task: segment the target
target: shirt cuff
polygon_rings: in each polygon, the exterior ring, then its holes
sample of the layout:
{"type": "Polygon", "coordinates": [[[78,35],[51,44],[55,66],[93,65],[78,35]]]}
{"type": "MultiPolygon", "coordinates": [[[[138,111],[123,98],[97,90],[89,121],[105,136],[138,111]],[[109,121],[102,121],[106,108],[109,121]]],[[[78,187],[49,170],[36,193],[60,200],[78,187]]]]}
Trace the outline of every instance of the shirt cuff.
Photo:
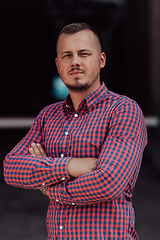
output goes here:
{"type": "MultiPolygon", "coordinates": [[[[39,162],[38,166],[35,171],[36,173],[32,174],[31,173],[30,181],[27,182],[27,183],[31,188],[31,186],[36,189],[39,188],[52,185],[57,183],[65,181],[70,179],[70,175],[69,175],[67,166],[69,161],[72,158],[68,157],[63,157],[65,158],[60,157],[58,158],[53,158],[55,159],[50,158],[44,159],[39,162]],[[37,176],[37,171],[39,173],[37,176]]],[[[27,185],[24,186],[27,187],[27,185]]]]}
{"type": "Polygon", "coordinates": [[[76,203],[72,200],[71,196],[69,196],[67,197],[67,201],[64,201],[63,196],[63,192],[66,187],[67,186],[65,186],[67,182],[65,181],[61,183],[60,183],[50,186],[49,185],[48,192],[49,196],[48,194],[49,199],[54,201],[62,205],[70,205],[74,206],[75,204],[76,203]]]}
{"type": "Polygon", "coordinates": [[[54,158],[53,164],[52,167],[53,174],[56,181],[57,182],[66,181],[64,180],[69,180],[70,178],[70,176],[68,170],[68,163],[71,158],[72,157],[57,157],[59,158],[54,158]]]}

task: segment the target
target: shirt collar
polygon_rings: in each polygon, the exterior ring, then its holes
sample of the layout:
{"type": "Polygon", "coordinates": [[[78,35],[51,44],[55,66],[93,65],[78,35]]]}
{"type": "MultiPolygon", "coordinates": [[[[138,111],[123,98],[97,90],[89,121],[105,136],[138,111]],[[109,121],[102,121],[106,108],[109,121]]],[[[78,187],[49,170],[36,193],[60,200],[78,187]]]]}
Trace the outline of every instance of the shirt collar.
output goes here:
{"type": "Polygon", "coordinates": [[[101,86],[94,92],[87,97],[86,99],[88,108],[93,107],[91,106],[95,105],[100,102],[104,99],[106,98],[106,93],[107,95],[108,90],[104,82],[101,82],[101,86]]]}
{"type": "Polygon", "coordinates": [[[73,109],[73,104],[70,96],[69,94],[64,102],[64,105],[68,111],[73,111],[74,107],[73,109]]]}
{"type": "MultiPolygon", "coordinates": [[[[104,82],[101,82],[101,86],[94,92],[91,94],[85,99],[82,101],[86,101],[87,107],[89,108],[93,106],[94,105],[95,105],[100,102],[105,98],[106,98],[106,93],[107,95],[108,90],[104,82]]],[[[70,96],[69,94],[64,102],[64,106],[69,110],[67,111],[74,111],[73,104],[70,96]]]]}

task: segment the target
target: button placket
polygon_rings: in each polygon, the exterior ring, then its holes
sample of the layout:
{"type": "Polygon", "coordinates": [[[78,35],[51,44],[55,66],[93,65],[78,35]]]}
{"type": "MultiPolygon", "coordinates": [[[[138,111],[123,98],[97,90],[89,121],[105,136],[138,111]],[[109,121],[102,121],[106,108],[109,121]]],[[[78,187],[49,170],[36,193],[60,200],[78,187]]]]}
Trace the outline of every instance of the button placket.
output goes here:
{"type": "Polygon", "coordinates": [[[74,112],[75,113],[68,113],[67,118],[66,122],[65,120],[64,128],[63,132],[64,144],[61,149],[60,156],[61,157],[66,157],[67,155],[67,154],[69,147],[69,142],[71,139],[73,137],[69,135],[72,135],[72,131],[77,121],[77,119],[79,116],[79,114],[74,112]]]}

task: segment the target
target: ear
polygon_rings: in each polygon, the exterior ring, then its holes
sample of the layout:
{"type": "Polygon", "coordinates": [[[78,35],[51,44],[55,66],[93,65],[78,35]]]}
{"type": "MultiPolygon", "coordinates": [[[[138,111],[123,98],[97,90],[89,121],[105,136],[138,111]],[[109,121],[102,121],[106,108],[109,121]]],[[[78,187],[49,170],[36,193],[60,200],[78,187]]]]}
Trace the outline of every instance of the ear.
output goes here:
{"type": "Polygon", "coordinates": [[[106,63],[106,55],[103,51],[100,56],[100,68],[104,68],[106,63]]]}
{"type": "Polygon", "coordinates": [[[55,62],[57,69],[58,73],[59,73],[58,60],[59,59],[55,58],[55,62]]]}

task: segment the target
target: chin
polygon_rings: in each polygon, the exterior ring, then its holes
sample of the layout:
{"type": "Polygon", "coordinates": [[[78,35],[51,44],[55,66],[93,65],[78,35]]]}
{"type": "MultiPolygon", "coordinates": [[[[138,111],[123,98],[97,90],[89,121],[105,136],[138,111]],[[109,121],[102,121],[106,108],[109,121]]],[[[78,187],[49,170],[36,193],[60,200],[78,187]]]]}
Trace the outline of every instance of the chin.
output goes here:
{"type": "Polygon", "coordinates": [[[75,92],[82,92],[87,90],[87,89],[91,86],[87,83],[82,84],[84,83],[79,83],[75,84],[70,85],[72,84],[70,84],[66,85],[69,90],[75,92]]]}

